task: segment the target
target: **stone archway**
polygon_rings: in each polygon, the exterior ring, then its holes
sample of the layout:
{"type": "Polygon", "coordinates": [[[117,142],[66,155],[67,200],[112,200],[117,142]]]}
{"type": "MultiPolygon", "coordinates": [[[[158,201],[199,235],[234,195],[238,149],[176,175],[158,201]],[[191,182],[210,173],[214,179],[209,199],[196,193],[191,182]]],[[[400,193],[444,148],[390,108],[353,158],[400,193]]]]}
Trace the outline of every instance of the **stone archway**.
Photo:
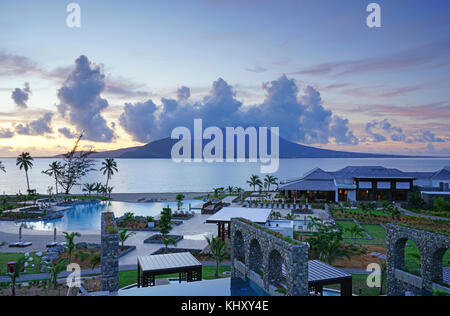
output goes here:
{"type": "Polygon", "coordinates": [[[282,269],[283,265],[283,260],[281,255],[278,250],[273,249],[275,250],[270,251],[268,259],[268,280],[270,284],[276,285],[282,283],[283,279],[282,269]]]}
{"type": "Polygon", "coordinates": [[[232,243],[232,248],[234,252],[233,257],[236,258],[244,263],[245,263],[245,248],[244,239],[242,235],[241,231],[236,231],[233,236],[232,243]]]}
{"type": "Polygon", "coordinates": [[[429,295],[433,292],[434,283],[442,281],[442,266],[443,256],[450,246],[450,237],[429,232],[410,228],[393,224],[386,224],[387,258],[386,266],[387,272],[387,295],[394,296],[404,295],[406,291],[418,292],[425,295],[429,295]],[[417,273],[409,273],[405,268],[405,247],[408,240],[414,242],[419,250],[420,256],[420,268],[416,266],[417,273]]]}
{"type": "Polygon", "coordinates": [[[252,239],[250,243],[249,250],[249,259],[248,257],[249,263],[249,268],[254,271],[262,271],[263,269],[263,251],[259,242],[257,239],[252,239]]]}

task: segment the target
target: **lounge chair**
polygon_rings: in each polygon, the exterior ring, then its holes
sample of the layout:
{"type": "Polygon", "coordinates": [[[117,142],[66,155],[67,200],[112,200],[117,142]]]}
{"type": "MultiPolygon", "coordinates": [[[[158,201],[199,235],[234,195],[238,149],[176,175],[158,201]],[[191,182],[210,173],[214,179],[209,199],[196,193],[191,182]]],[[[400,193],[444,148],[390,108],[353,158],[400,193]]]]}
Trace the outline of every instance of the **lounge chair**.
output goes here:
{"type": "Polygon", "coordinates": [[[57,246],[58,243],[56,242],[50,242],[46,244],[47,249],[48,248],[51,248],[57,246]]]}
{"type": "Polygon", "coordinates": [[[32,245],[32,242],[12,242],[14,243],[9,243],[9,247],[20,248],[24,248],[28,247],[32,245]]]}

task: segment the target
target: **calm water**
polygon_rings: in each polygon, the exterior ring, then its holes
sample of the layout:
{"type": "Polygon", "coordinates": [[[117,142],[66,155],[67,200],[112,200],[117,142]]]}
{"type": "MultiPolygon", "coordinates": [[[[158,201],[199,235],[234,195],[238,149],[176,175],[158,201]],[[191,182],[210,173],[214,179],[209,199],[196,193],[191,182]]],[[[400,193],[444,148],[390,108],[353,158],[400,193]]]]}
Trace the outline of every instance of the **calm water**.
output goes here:
{"type": "MultiPolygon", "coordinates": [[[[115,174],[110,182],[116,193],[181,192],[198,192],[209,191],[214,187],[224,187],[231,185],[247,188],[246,181],[251,174],[259,174],[259,163],[175,163],[168,159],[117,159],[119,172],[115,174]]],[[[334,171],[349,165],[379,165],[387,167],[399,168],[404,171],[435,171],[446,166],[450,166],[450,158],[446,159],[281,159],[279,171],[275,174],[279,179],[284,180],[299,177],[311,169],[319,167],[325,170],[334,171]]],[[[0,159],[8,169],[6,174],[0,174],[0,193],[14,194],[26,191],[26,181],[24,172],[19,170],[15,163],[15,159],[0,159]]],[[[51,178],[41,173],[55,159],[35,159],[33,169],[29,172],[31,187],[42,193],[46,193],[48,186],[55,186],[51,178]]],[[[83,183],[105,181],[105,176],[96,170],[82,180],[83,183]]],[[[81,193],[80,187],[75,187],[72,193],[81,193]]],[[[100,168],[101,160],[96,160],[97,168],[100,168]]]]}
{"type": "MultiPolygon", "coordinates": [[[[114,202],[107,202],[83,204],[76,205],[72,208],[64,212],[64,217],[60,219],[49,221],[34,222],[28,223],[24,223],[24,226],[31,229],[40,230],[52,230],[56,227],[60,231],[94,230],[100,229],[101,223],[101,212],[110,211],[114,212],[115,216],[119,217],[123,215],[127,212],[131,212],[138,216],[155,216],[161,213],[163,207],[170,206],[173,211],[177,209],[177,202],[153,203],[131,203],[112,201],[114,202]]],[[[189,210],[189,202],[193,205],[198,204],[200,201],[186,200],[183,205],[183,210],[189,210]]]]}

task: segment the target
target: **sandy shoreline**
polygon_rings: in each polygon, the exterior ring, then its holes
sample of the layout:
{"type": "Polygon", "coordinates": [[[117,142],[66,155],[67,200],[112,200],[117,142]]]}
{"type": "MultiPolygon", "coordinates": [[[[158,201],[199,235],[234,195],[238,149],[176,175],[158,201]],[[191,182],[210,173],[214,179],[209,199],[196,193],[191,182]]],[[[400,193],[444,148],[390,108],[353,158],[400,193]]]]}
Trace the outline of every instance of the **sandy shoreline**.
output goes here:
{"type": "Polygon", "coordinates": [[[176,201],[175,197],[178,194],[182,194],[185,196],[185,200],[191,200],[199,196],[203,196],[209,194],[206,192],[173,192],[169,193],[112,193],[110,198],[114,201],[129,202],[139,202],[139,201],[143,202],[146,200],[157,199],[170,202],[176,201]]]}

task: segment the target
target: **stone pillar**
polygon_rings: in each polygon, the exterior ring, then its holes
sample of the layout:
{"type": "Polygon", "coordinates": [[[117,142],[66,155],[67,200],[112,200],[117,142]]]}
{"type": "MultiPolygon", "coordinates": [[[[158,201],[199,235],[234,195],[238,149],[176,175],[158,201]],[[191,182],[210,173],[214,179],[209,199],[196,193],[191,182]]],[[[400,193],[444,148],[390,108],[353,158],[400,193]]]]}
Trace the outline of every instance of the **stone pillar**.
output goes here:
{"type": "Polygon", "coordinates": [[[114,214],[110,212],[106,213],[102,213],[101,224],[101,291],[117,292],[119,288],[119,236],[114,214]]]}

